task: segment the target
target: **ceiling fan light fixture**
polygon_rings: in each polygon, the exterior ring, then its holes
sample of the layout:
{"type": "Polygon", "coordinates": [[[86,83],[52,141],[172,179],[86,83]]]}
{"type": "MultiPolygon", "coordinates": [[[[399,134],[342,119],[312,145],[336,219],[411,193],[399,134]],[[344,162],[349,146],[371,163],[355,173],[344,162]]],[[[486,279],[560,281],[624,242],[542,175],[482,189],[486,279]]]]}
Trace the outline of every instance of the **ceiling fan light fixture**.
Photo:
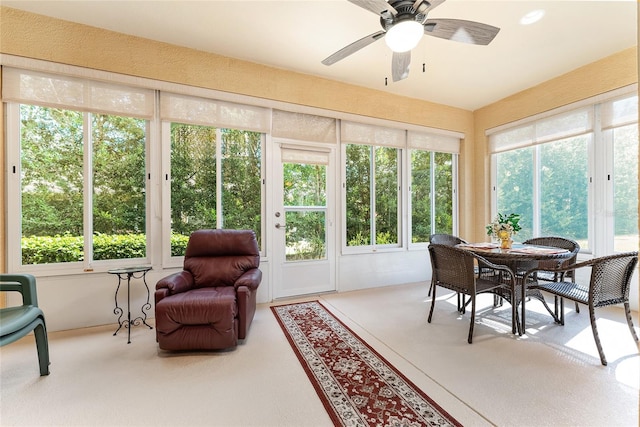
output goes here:
{"type": "Polygon", "coordinates": [[[409,51],[416,47],[424,32],[424,26],[415,20],[404,20],[392,26],[385,34],[385,42],[392,51],[400,53],[409,51]]]}

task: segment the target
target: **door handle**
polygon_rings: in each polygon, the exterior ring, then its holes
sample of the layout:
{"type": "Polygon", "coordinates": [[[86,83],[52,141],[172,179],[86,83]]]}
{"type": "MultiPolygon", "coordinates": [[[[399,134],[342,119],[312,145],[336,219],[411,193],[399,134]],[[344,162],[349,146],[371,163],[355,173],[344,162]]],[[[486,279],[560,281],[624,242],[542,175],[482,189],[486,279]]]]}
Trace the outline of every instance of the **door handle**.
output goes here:
{"type": "Polygon", "coordinates": [[[280,228],[284,228],[286,226],[284,225],[279,224],[281,223],[276,223],[275,226],[275,228],[280,229],[280,228]]]}

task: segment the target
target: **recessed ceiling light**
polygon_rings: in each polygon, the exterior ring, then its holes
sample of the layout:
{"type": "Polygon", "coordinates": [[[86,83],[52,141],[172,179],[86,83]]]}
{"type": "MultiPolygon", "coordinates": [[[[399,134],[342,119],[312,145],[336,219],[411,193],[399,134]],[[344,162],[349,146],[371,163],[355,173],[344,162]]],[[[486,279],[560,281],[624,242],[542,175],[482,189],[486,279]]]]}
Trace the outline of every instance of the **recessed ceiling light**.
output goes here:
{"type": "Polygon", "coordinates": [[[519,21],[521,25],[530,25],[537,22],[542,19],[546,12],[542,9],[538,9],[530,12],[523,16],[519,21]]]}

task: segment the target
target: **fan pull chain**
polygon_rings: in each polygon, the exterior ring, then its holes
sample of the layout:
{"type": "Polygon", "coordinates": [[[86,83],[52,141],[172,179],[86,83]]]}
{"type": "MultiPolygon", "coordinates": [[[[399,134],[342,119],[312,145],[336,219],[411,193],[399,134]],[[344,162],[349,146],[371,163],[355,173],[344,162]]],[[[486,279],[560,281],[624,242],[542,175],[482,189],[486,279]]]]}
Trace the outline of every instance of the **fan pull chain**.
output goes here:
{"type": "Polygon", "coordinates": [[[388,80],[386,76],[385,78],[385,86],[389,85],[388,84],[388,80]]]}
{"type": "Polygon", "coordinates": [[[423,74],[426,70],[426,65],[424,62],[422,65],[422,68],[423,74]]]}

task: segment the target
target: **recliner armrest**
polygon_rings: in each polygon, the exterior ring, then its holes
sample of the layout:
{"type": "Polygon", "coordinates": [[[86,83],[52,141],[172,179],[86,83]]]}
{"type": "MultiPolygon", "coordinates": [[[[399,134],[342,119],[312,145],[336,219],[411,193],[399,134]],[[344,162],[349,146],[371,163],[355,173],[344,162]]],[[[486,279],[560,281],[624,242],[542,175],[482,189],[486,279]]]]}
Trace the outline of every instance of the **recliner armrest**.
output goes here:
{"type": "Polygon", "coordinates": [[[159,280],[156,284],[156,292],[164,289],[168,290],[169,295],[180,293],[187,291],[193,288],[194,283],[194,279],[191,273],[184,270],[173,274],[159,280]]]}
{"type": "Polygon", "coordinates": [[[236,290],[241,286],[245,286],[253,291],[257,289],[261,282],[262,276],[262,272],[258,268],[254,268],[247,271],[235,281],[234,286],[236,290]]]}

